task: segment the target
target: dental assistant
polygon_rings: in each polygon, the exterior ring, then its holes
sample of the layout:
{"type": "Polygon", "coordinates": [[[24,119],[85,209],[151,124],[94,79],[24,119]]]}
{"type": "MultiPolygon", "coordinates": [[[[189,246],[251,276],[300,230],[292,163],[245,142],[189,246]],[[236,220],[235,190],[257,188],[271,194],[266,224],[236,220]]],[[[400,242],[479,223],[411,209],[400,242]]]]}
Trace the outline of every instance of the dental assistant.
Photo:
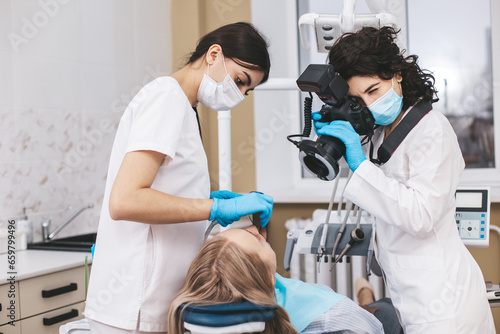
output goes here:
{"type": "Polygon", "coordinates": [[[169,76],[160,77],[145,85],[132,100],[121,118],[112,149],[89,286],[85,312],[93,334],[109,333],[167,333],[167,312],[171,301],[183,284],[188,267],[202,244],[207,220],[215,220],[224,227],[248,214],[259,213],[262,226],[266,226],[271,214],[273,201],[271,197],[257,192],[243,195],[225,191],[210,192],[209,174],[196,107],[199,101],[212,110],[230,110],[244,100],[244,95],[268,79],[270,64],[267,41],[251,24],[240,22],[221,27],[203,36],[185,66],[169,76]]]}
{"type": "Polygon", "coordinates": [[[465,166],[456,136],[448,120],[440,113],[432,109],[432,103],[437,101],[433,76],[422,71],[417,63],[417,56],[404,57],[395,43],[397,32],[391,28],[385,27],[380,29],[364,28],[357,32],[343,35],[329,51],[329,62],[349,84],[349,94],[368,107],[378,125],[372,138],[363,151],[359,136],[348,122],[315,123],[317,134],[333,136],[342,140],[346,147],[345,158],[353,174],[345,190],[344,196],[374,216],[374,240],[376,257],[383,271],[387,288],[405,333],[443,334],[448,333],[478,334],[495,333],[492,315],[486,295],[484,279],[479,267],[460,239],[455,220],[455,193],[465,166]],[[378,163],[378,149],[410,114],[413,108],[425,114],[395,149],[388,161],[382,164],[378,163]]]}

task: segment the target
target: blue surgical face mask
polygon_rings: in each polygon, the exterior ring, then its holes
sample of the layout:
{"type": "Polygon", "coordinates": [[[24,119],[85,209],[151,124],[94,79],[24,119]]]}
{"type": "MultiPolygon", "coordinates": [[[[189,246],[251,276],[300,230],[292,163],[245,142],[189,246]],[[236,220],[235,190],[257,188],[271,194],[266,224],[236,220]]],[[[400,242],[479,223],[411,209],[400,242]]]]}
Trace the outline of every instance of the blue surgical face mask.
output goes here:
{"type": "Polygon", "coordinates": [[[393,88],[393,82],[391,79],[392,86],[386,93],[371,104],[368,107],[372,114],[375,120],[375,124],[385,126],[393,123],[398,116],[401,112],[403,103],[403,97],[398,95],[393,88]]]}

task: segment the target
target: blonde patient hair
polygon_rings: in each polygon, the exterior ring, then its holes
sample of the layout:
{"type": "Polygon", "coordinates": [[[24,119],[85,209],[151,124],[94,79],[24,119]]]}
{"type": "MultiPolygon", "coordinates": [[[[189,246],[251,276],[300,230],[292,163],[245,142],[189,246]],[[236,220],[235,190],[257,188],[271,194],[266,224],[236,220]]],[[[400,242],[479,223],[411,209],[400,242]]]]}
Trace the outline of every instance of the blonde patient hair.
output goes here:
{"type": "MultiPolygon", "coordinates": [[[[178,293],[171,304],[168,313],[168,334],[181,334],[185,332],[182,319],[182,304],[210,305],[222,303],[234,303],[246,301],[260,305],[276,305],[273,277],[274,273],[261,259],[257,254],[248,252],[234,242],[221,235],[217,235],[206,241],[190,265],[184,285],[178,293]]],[[[290,322],[289,316],[283,308],[279,306],[275,311],[274,319],[267,324],[263,333],[268,334],[274,333],[279,334],[293,334],[297,333],[290,322]]]]}

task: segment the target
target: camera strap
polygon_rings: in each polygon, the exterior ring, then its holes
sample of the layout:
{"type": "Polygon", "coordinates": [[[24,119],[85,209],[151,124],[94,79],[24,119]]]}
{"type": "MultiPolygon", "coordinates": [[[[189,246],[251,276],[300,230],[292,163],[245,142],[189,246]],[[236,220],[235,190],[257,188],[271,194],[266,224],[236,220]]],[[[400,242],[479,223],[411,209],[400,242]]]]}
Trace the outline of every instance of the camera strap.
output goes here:
{"type": "Polygon", "coordinates": [[[410,132],[427,113],[432,109],[432,105],[430,101],[420,101],[409,110],[407,115],[403,118],[391,133],[386,138],[377,151],[378,159],[373,159],[373,142],[371,142],[370,151],[370,161],[378,165],[381,165],[387,162],[402,142],[410,132]]]}

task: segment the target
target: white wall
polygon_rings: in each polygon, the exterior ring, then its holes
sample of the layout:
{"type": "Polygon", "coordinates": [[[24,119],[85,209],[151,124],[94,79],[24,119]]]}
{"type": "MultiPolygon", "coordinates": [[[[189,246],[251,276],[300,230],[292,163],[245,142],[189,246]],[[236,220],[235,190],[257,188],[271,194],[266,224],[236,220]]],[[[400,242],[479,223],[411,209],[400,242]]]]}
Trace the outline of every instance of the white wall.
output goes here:
{"type": "Polygon", "coordinates": [[[96,206],[78,217],[60,236],[96,231],[104,189],[109,156],[117,124],[128,102],[143,85],[158,76],[169,74],[171,69],[170,0],[30,0],[0,0],[0,224],[21,215],[23,206],[32,208],[27,212],[35,227],[35,240],[40,240],[40,223],[51,216],[54,228],[81,205],[93,201],[96,206]]]}

